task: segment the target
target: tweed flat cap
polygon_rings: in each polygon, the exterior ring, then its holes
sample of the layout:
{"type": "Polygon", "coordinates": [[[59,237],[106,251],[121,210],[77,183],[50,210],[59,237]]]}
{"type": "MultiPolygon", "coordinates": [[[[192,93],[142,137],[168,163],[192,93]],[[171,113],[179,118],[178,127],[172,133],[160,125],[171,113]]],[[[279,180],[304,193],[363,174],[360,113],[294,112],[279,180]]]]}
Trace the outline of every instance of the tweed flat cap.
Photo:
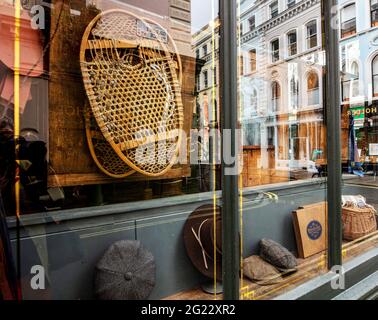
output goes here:
{"type": "Polygon", "coordinates": [[[279,271],[273,266],[269,263],[265,261],[259,256],[252,256],[243,260],[243,273],[245,277],[258,284],[262,286],[275,284],[281,282],[283,279],[279,271]]]}
{"type": "Polygon", "coordinates": [[[142,245],[139,241],[120,241],[111,246],[100,260],[96,266],[95,283],[95,292],[98,299],[105,300],[143,300],[149,297],[155,285],[155,263],[153,255],[146,249],[142,245]]]}
{"type": "Polygon", "coordinates": [[[268,239],[262,239],[260,242],[260,257],[282,271],[295,271],[298,265],[297,260],[293,254],[284,247],[276,242],[272,240],[268,239]]]}

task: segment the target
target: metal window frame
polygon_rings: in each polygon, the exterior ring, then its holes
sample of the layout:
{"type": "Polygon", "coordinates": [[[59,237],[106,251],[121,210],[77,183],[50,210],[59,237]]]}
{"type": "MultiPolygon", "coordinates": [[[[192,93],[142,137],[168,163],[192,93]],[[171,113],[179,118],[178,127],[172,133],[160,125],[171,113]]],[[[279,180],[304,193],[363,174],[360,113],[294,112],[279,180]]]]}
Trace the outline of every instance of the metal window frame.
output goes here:
{"type": "MultiPolygon", "coordinates": [[[[327,129],[327,149],[328,171],[327,186],[328,214],[328,269],[338,265],[342,265],[342,237],[341,202],[342,175],[341,168],[341,110],[340,87],[339,52],[339,30],[333,27],[332,22],[337,14],[337,0],[321,0],[322,20],[323,47],[326,53],[324,97],[327,129]]],[[[222,114],[222,130],[231,129],[234,135],[238,126],[238,113],[237,109],[238,101],[238,64],[237,39],[237,0],[219,0],[220,19],[221,23],[220,32],[220,78],[222,114]]],[[[225,174],[226,165],[222,155],[222,190],[227,191],[222,193],[222,241],[223,253],[222,258],[223,288],[225,300],[238,300],[240,296],[239,272],[240,266],[240,249],[239,245],[240,240],[239,211],[239,195],[238,176],[229,176],[225,174]]],[[[235,140],[232,139],[232,151],[236,152],[235,140]]]]}
{"type": "Polygon", "coordinates": [[[342,221],[341,217],[342,207],[341,203],[342,191],[342,178],[341,137],[341,123],[340,72],[339,33],[338,28],[334,28],[333,23],[338,14],[337,7],[337,0],[322,0],[321,6],[322,8],[323,42],[326,58],[324,95],[323,99],[326,111],[327,139],[327,154],[328,168],[327,187],[328,213],[328,268],[331,269],[335,266],[342,266],[342,221]]]}
{"type": "MultiPolygon", "coordinates": [[[[219,0],[220,18],[221,23],[220,52],[220,73],[222,81],[220,82],[222,130],[231,130],[233,137],[231,140],[231,150],[236,154],[235,136],[238,125],[237,102],[238,104],[238,59],[237,38],[237,4],[236,0],[219,0]]],[[[222,155],[222,190],[228,190],[222,193],[222,264],[224,300],[239,300],[240,290],[239,278],[240,260],[240,248],[237,244],[240,242],[239,233],[239,192],[238,181],[239,177],[235,175],[226,175],[225,172],[227,166],[222,155]]],[[[222,140],[222,154],[224,148],[222,140]]]]}

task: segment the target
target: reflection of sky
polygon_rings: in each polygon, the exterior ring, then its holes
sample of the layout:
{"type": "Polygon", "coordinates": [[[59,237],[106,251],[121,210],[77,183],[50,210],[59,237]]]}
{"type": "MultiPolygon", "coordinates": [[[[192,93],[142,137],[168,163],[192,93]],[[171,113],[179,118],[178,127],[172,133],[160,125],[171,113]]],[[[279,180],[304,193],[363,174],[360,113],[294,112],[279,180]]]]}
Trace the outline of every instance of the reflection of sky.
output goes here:
{"type": "Polygon", "coordinates": [[[219,0],[191,0],[192,22],[192,33],[196,32],[216,17],[218,16],[218,4],[219,0]]]}

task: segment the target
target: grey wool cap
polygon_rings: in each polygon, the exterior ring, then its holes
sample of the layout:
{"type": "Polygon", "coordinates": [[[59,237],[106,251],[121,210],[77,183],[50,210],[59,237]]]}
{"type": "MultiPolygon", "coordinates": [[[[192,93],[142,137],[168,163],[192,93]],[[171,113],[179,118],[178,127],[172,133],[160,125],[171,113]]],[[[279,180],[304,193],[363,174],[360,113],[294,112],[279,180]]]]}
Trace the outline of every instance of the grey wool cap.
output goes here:
{"type": "Polygon", "coordinates": [[[143,300],[149,297],[155,285],[156,279],[156,270],[154,256],[138,241],[122,241],[113,243],[96,265],[95,280],[95,289],[96,297],[101,300],[143,300]]]}
{"type": "Polygon", "coordinates": [[[298,264],[296,257],[284,247],[276,242],[270,239],[262,239],[260,242],[260,257],[282,271],[288,272],[289,271],[294,271],[298,268],[298,264]]]}

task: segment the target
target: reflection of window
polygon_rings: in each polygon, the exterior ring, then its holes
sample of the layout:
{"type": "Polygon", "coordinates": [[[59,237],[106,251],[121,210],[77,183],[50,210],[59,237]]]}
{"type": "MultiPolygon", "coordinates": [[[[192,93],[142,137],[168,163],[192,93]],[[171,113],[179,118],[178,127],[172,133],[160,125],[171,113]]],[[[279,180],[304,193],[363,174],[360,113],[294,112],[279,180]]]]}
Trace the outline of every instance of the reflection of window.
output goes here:
{"type": "Polygon", "coordinates": [[[200,81],[200,77],[198,74],[196,77],[196,90],[199,91],[201,90],[200,81]]]}
{"type": "Polygon", "coordinates": [[[356,34],[356,7],[354,3],[349,5],[348,5],[341,10],[341,37],[343,38],[356,34]]]}
{"type": "Polygon", "coordinates": [[[289,127],[290,137],[289,143],[290,153],[290,159],[293,160],[299,160],[301,159],[300,154],[300,143],[301,139],[299,136],[299,126],[298,124],[294,124],[289,127]]]}
{"type": "Polygon", "coordinates": [[[196,58],[199,59],[200,57],[200,52],[198,48],[196,51],[196,58]]]}
{"type": "Polygon", "coordinates": [[[350,99],[349,84],[349,80],[348,82],[347,76],[346,63],[343,63],[342,68],[342,75],[341,79],[342,83],[342,100],[345,101],[349,101],[350,99]]]}
{"type": "Polygon", "coordinates": [[[373,95],[374,97],[378,97],[378,54],[373,60],[372,64],[373,76],[372,82],[373,84],[373,95]]]}
{"type": "Polygon", "coordinates": [[[371,26],[373,27],[378,26],[378,0],[371,0],[371,26]]]}
{"type": "Polygon", "coordinates": [[[297,54],[297,33],[294,29],[294,31],[289,32],[287,36],[288,46],[288,55],[291,56],[297,54]]]}
{"type": "Polygon", "coordinates": [[[352,97],[356,97],[359,96],[359,66],[357,62],[353,62],[351,68],[351,72],[353,77],[351,81],[351,85],[352,97]]]}
{"type": "Polygon", "coordinates": [[[306,43],[307,49],[311,49],[312,48],[317,47],[318,43],[317,42],[317,22],[315,21],[310,21],[306,26],[306,33],[307,31],[306,39],[306,43]]]}
{"type": "Polygon", "coordinates": [[[206,56],[208,53],[208,49],[207,45],[204,45],[203,48],[203,56],[206,56]]]}
{"type": "Polygon", "coordinates": [[[249,30],[251,31],[255,29],[256,25],[256,21],[255,16],[253,16],[248,19],[249,25],[249,30]]]}
{"type": "Polygon", "coordinates": [[[256,71],[257,64],[256,55],[256,49],[253,49],[249,51],[249,56],[250,68],[251,72],[256,71]]]}
{"type": "Polygon", "coordinates": [[[287,7],[290,8],[294,6],[296,2],[296,0],[287,0],[287,7]]]}
{"type": "Polygon", "coordinates": [[[246,123],[243,125],[244,137],[244,145],[247,146],[260,146],[261,144],[261,125],[258,123],[246,123]]]}
{"type": "Polygon", "coordinates": [[[256,114],[257,110],[257,101],[258,103],[257,90],[255,89],[254,88],[250,97],[250,106],[252,113],[252,114],[256,114]]]}
{"type": "Polygon", "coordinates": [[[271,19],[272,18],[273,18],[277,16],[278,16],[278,1],[273,1],[270,6],[271,19]]]}
{"type": "Polygon", "coordinates": [[[208,72],[207,70],[203,72],[204,86],[206,88],[208,88],[208,83],[209,85],[208,80],[208,72]]]}
{"type": "Polygon", "coordinates": [[[307,79],[307,87],[308,101],[308,105],[312,106],[313,105],[317,105],[320,103],[319,90],[319,78],[316,72],[310,72],[307,79]]]}
{"type": "Polygon", "coordinates": [[[244,57],[242,53],[239,58],[239,63],[240,75],[244,75],[244,57]]]}
{"type": "Polygon", "coordinates": [[[280,40],[276,39],[271,42],[271,47],[272,61],[273,63],[279,60],[280,56],[279,55],[279,41],[280,40]]]}
{"type": "Polygon", "coordinates": [[[293,76],[290,81],[291,103],[291,107],[292,109],[296,109],[298,108],[299,96],[299,85],[295,78],[293,76]]]}
{"type": "Polygon", "coordinates": [[[267,138],[268,146],[273,146],[275,145],[274,140],[275,128],[272,126],[267,128],[267,138]]]}
{"type": "Polygon", "coordinates": [[[272,98],[272,111],[275,112],[279,111],[281,94],[281,89],[279,83],[276,81],[274,81],[272,85],[272,92],[271,96],[272,98]]]}
{"type": "Polygon", "coordinates": [[[343,72],[342,77],[342,97],[343,101],[348,101],[352,98],[359,96],[359,67],[357,62],[353,62],[350,67],[350,70],[347,70],[347,68],[346,63],[343,64],[342,69],[343,72]]]}

